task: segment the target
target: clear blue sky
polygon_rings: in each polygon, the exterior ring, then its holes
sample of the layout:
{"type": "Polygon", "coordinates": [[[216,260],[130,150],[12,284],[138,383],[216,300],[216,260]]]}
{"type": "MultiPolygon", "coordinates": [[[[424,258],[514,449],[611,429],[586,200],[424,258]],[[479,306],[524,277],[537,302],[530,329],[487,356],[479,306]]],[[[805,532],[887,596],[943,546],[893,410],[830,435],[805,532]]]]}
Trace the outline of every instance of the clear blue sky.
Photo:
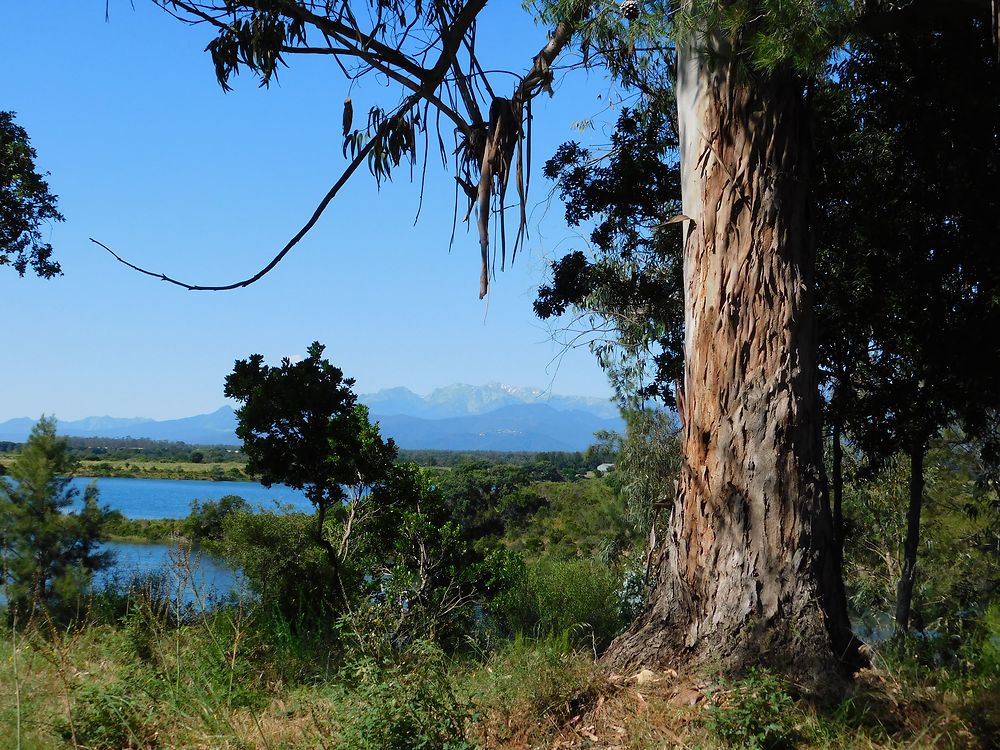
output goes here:
{"type": "MultiPolygon", "coordinates": [[[[448,252],[454,183],[432,161],[421,221],[413,227],[417,190],[401,175],[379,192],[367,172],[358,172],[310,236],[269,276],[248,289],[222,293],[187,292],[129,271],[87,240],[92,235],[141,265],[198,283],[225,283],[254,273],[301,224],[342,169],[340,121],[347,85],[331,61],[296,58],[268,91],[244,76],[227,95],[218,87],[206,52],[209,29],[185,27],[145,0],[111,0],[111,20],[105,24],[103,0],[36,0],[6,4],[0,32],[4,68],[0,109],[13,110],[28,131],[66,220],[50,231],[65,276],[46,282],[0,270],[4,312],[0,419],[53,413],[65,420],[100,414],[172,418],[212,410],[223,404],[222,383],[234,360],[259,351],[270,361],[300,353],[315,338],[326,344],[328,358],[356,379],[359,393],[402,384],[420,393],[455,382],[478,384],[494,381],[548,387],[555,393],[608,395],[606,379],[585,347],[560,356],[549,326],[534,318],[530,305],[548,259],[583,243],[564,223],[561,205],[537,170],[563,140],[582,137],[570,125],[602,111],[609,86],[600,74],[571,73],[536,110],[531,240],[512,270],[498,275],[488,301],[478,301],[478,240],[461,226],[452,253],[448,252]]],[[[524,70],[546,37],[514,0],[493,0],[479,29],[484,66],[524,70]]],[[[355,112],[364,113],[377,91],[354,90],[355,112]]]]}

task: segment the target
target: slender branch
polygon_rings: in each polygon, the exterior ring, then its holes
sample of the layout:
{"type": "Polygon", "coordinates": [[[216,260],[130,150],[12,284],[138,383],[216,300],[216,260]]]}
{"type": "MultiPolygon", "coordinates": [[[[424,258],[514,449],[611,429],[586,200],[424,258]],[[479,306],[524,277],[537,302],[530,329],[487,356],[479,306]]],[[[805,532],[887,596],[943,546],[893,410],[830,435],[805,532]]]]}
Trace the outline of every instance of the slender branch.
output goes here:
{"type": "Polygon", "coordinates": [[[406,99],[393,116],[385,119],[368,142],[359,152],[319,203],[307,222],[264,267],[252,276],[237,282],[223,285],[200,285],[188,283],[166,275],[143,268],[127,261],[106,245],[91,237],[90,241],[105,249],[117,260],[128,267],[140,273],[180,287],[190,291],[226,291],[249,286],[262,278],[277,266],[282,260],[316,224],[332,200],[373,149],[389,131],[401,116],[421,99],[421,94],[415,93],[406,99]]]}

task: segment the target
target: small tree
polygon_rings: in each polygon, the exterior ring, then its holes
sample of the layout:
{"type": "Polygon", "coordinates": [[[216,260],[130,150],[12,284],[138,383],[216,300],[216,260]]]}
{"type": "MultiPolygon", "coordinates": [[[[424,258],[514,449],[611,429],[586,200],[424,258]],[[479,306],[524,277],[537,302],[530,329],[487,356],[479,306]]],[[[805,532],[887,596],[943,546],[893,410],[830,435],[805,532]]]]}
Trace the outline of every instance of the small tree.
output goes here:
{"type": "Polygon", "coordinates": [[[348,602],[347,591],[352,587],[346,579],[348,572],[354,580],[363,575],[347,563],[352,559],[360,527],[371,525],[379,509],[372,492],[387,481],[397,454],[393,440],[383,441],[376,425],[370,424],[366,407],[357,403],[351,387],[355,382],[321,356],[325,347],[316,341],[309,348],[307,358],[295,363],[285,357],[278,368],[264,365],[262,355],[254,354],[247,360],[239,360],[225,382],[225,394],[244,404],[236,412],[238,420],[237,435],[243,440],[248,474],[258,477],[266,487],[278,482],[303,491],[318,510],[314,536],[334,569],[338,591],[344,605],[348,602]]]}
{"type": "Polygon", "coordinates": [[[55,419],[43,417],[34,427],[21,453],[10,468],[10,479],[0,479],[0,550],[2,554],[2,581],[6,588],[9,612],[23,622],[44,611],[57,620],[65,619],[88,587],[93,573],[111,563],[112,553],[98,549],[105,523],[110,513],[109,509],[98,505],[96,486],[92,484],[85,489],[82,510],[66,513],[80,492],[70,485],[70,476],[75,466],[65,440],[57,438],[55,419]]]}

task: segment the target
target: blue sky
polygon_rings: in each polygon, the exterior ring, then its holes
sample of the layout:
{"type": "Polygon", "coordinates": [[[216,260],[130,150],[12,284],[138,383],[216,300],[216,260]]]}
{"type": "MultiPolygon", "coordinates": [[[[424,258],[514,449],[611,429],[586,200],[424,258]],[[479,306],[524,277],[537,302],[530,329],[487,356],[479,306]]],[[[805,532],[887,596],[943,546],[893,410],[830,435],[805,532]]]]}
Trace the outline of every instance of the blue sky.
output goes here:
{"type": "MultiPolygon", "coordinates": [[[[234,360],[259,351],[269,361],[301,353],[313,339],[326,343],[328,357],[356,380],[359,393],[402,384],[420,393],[455,382],[479,384],[494,381],[551,388],[554,393],[610,395],[605,377],[585,347],[561,355],[550,326],[534,318],[530,305],[548,259],[583,243],[563,222],[561,205],[537,170],[560,142],[581,137],[571,124],[604,111],[610,84],[598,73],[571,73],[536,107],[531,239],[511,271],[498,275],[488,301],[478,301],[478,241],[460,225],[452,253],[448,253],[454,183],[432,161],[420,223],[413,225],[418,190],[402,175],[379,191],[367,172],[358,172],[309,237],[271,274],[249,289],[223,293],[190,293],[133,273],[87,241],[94,236],[141,265],[198,283],[224,283],[252,274],[302,223],[342,169],[340,121],[347,85],[331,61],[295,58],[276,86],[263,91],[250,76],[238,79],[231,94],[220,90],[204,47],[211,32],[182,25],[145,0],[111,0],[111,22],[104,23],[104,0],[37,0],[6,5],[0,35],[5,67],[0,102],[28,131],[67,222],[51,228],[51,239],[66,275],[55,280],[19,279],[9,268],[0,273],[5,366],[0,369],[0,419],[54,413],[65,420],[98,414],[171,418],[212,410],[223,404],[222,383],[234,360]]],[[[480,49],[486,67],[524,70],[546,37],[514,0],[493,0],[480,27],[480,49]]],[[[370,86],[352,91],[356,113],[363,113],[379,91],[370,86]]]]}

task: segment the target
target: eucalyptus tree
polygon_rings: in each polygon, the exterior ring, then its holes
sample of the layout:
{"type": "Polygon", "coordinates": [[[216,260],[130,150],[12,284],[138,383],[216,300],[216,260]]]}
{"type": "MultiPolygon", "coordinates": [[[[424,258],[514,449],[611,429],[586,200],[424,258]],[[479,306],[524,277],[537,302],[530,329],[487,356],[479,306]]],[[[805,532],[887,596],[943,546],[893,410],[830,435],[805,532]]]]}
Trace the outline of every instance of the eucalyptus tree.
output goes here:
{"type": "MultiPolygon", "coordinates": [[[[480,294],[487,292],[491,260],[490,215],[498,211],[501,232],[492,257],[506,263],[503,197],[513,176],[520,213],[513,249],[516,254],[525,224],[532,98],[549,87],[556,58],[576,36],[583,58],[600,60],[621,76],[632,73],[635,56],[675,57],[681,211],[674,219],[683,233],[684,379],[676,394],[683,427],[683,466],[651,604],[635,626],[611,647],[610,659],[621,666],[711,659],[733,668],[763,660],[787,670],[812,687],[827,684],[855,656],[822,470],[813,299],[814,254],[808,231],[806,192],[811,160],[804,108],[809,82],[847,33],[870,34],[947,23],[958,15],[990,11],[990,0],[888,2],[836,0],[688,0],[675,6],[665,1],[553,0],[541,3],[540,19],[555,30],[508,96],[503,96],[476,54],[476,19],[486,0],[381,0],[365,5],[338,0],[316,3],[291,0],[157,0],[185,21],[209,24],[219,33],[209,46],[221,84],[244,66],[269,83],[282,63],[295,55],[328,55],[350,79],[376,74],[396,85],[394,103],[371,108],[364,128],[353,128],[353,103],[345,104],[343,130],[350,163],[307,223],[260,273],[227,286],[207,287],[165,279],[192,289],[234,288],[255,282],[278,263],[313,225],[347,179],[365,162],[378,182],[402,163],[420,165],[440,117],[456,134],[453,165],[458,194],[477,219],[482,259],[480,294]]],[[[452,156],[439,129],[436,142],[443,162],[452,156]]]]}

